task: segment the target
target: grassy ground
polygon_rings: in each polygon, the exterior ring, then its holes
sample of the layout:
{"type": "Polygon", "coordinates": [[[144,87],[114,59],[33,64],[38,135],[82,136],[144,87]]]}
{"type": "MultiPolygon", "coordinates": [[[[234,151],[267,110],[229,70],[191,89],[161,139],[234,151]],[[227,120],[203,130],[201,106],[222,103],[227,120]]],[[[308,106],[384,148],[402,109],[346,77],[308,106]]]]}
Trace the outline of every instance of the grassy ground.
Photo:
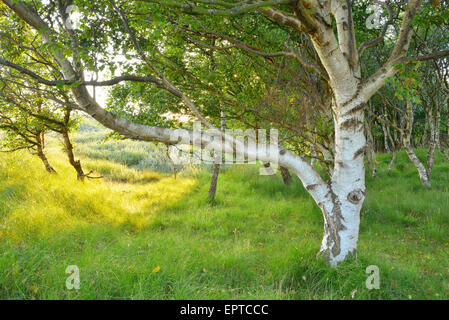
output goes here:
{"type": "Polygon", "coordinates": [[[322,233],[322,215],[297,179],[289,188],[283,185],[280,177],[259,176],[254,166],[234,166],[220,176],[216,203],[212,206],[205,201],[210,173],[202,171],[195,175],[182,174],[176,180],[168,174],[141,172],[104,160],[83,159],[86,166],[106,175],[108,179],[79,183],[59,150],[54,147],[49,156],[58,172],[55,176],[47,175],[38,159],[26,154],[0,154],[0,299],[305,299],[449,299],[449,164],[438,157],[433,175],[433,187],[429,190],[421,186],[416,171],[402,153],[390,178],[385,171],[391,156],[379,155],[380,171],[376,180],[368,179],[368,193],[362,214],[358,259],[332,269],[315,257],[320,245],[322,233]],[[67,265],[76,265],[80,268],[81,289],[69,291],[65,286],[67,265]],[[380,269],[380,290],[367,290],[365,269],[370,265],[377,265],[380,269]]]}

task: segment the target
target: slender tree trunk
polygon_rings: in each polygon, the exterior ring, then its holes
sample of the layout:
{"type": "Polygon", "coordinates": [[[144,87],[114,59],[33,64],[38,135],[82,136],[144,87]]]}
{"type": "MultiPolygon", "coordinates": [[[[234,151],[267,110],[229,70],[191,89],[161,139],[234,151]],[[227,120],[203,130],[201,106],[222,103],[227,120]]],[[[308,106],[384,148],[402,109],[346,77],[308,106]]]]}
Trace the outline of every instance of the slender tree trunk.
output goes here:
{"type": "Polygon", "coordinates": [[[220,170],[220,164],[218,163],[214,163],[213,172],[211,179],[211,182],[208,194],[208,197],[209,201],[213,201],[215,198],[216,190],[217,188],[218,178],[220,170]]]}
{"type": "Polygon", "coordinates": [[[441,148],[441,136],[440,132],[441,128],[441,107],[442,106],[438,107],[436,111],[435,124],[435,141],[436,147],[437,149],[441,148]]]}
{"type": "MultiPolygon", "coordinates": [[[[208,193],[208,199],[211,203],[215,198],[218,181],[218,177],[220,172],[220,165],[219,161],[220,155],[215,154],[215,159],[213,167],[213,172],[211,177],[211,181],[208,193]]],[[[212,50],[209,52],[210,60],[210,70],[212,73],[215,69],[216,64],[215,66],[214,52],[212,50]]],[[[222,109],[221,111],[220,118],[220,122],[221,130],[225,130],[225,124],[224,113],[222,109]]],[[[215,43],[215,39],[212,39],[212,45],[216,44],[215,43]]]]}
{"type": "MultiPolygon", "coordinates": [[[[213,173],[211,177],[211,181],[210,186],[208,193],[208,200],[212,202],[215,198],[218,181],[218,178],[220,171],[221,164],[219,163],[220,155],[215,155],[215,160],[213,168],[213,173]]],[[[223,112],[222,110],[221,115],[220,122],[221,130],[225,130],[226,126],[224,110],[223,112]]]]}
{"type": "MultiPolygon", "coordinates": [[[[374,144],[374,139],[372,134],[371,129],[370,123],[366,120],[365,123],[366,129],[367,145],[366,156],[367,154],[367,159],[372,159],[373,166],[372,167],[372,178],[376,178],[377,174],[378,166],[374,144]]],[[[371,168],[371,161],[369,161],[369,165],[371,168]]]]}
{"type": "Polygon", "coordinates": [[[390,177],[391,173],[391,172],[397,157],[398,147],[397,149],[397,144],[394,140],[390,132],[389,128],[386,128],[386,133],[391,146],[391,151],[392,149],[393,156],[389,164],[388,170],[388,174],[390,177]]]}
{"type": "Polygon", "coordinates": [[[439,131],[439,127],[437,128],[436,119],[436,115],[439,111],[432,108],[428,111],[429,122],[430,132],[429,141],[429,145],[427,159],[427,169],[426,167],[428,179],[429,177],[430,179],[431,172],[433,168],[435,158],[435,154],[437,147],[437,130],[439,131]]]}
{"type": "Polygon", "coordinates": [[[422,184],[426,186],[430,187],[430,184],[426,169],[414,152],[411,142],[412,129],[414,120],[413,109],[411,99],[407,96],[407,119],[405,119],[406,127],[402,135],[402,140],[404,148],[409,158],[412,162],[418,171],[419,176],[422,184]]]}
{"type": "MultiPolygon", "coordinates": [[[[447,146],[449,147],[449,96],[446,100],[447,105],[446,110],[446,130],[447,128],[446,137],[447,135],[446,142],[447,146]]],[[[440,143],[440,149],[443,155],[448,162],[449,162],[449,153],[443,148],[445,148],[443,144],[440,143]]]]}
{"type": "Polygon", "coordinates": [[[73,149],[73,145],[71,142],[68,130],[70,118],[70,115],[71,111],[67,110],[65,114],[64,121],[64,126],[61,130],[61,134],[63,138],[66,152],[69,162],[71,165],[75,170],[77,174],[77,179],[80,181],[84,181],[86,175],[84,173],[80,160],[76,160],[74,154],[73,149]]]}
{"type": "Polygon", "coordinates": [[[45,132],[42,131],[37,134],[36,133],[37,149],[37,155],[42,161],[45,167],[45,168],[48,172],[53,174],[56,173],[55,169],[52,167],[47,158],[44,152],[45,146],[45,132]]]}
{"type": "Polygon", "coordinates": [[[390,154],[391,154],[392,151],[391,151],[388,141],[387,131],[386,127],[384,123],[381,123],[382,128],[384,135],[384,143],[385,149],[389,155],[390,154]]]}
{"type": "Polygon", "coordinates": [[[394,165],[397,155],[397,152],[395,151],[393,151],[393,156],[389,164],[388,170],[388,174],[390,177],[392,169],[394,165]]]}
{"type": "Polygon", "coordinates": [[[172,165],[173,175],[174,173],[174,178],[176,181],[177,175],[177,171],[175,162],[173,160],[170,155],[170,150],[168,145],[166,145],[166,153],[167,157],[170,161],[172,165]]]}
{"type": "Polygon", "coordinates": [[[441,125],[441,106],[437,106],[435,109],[434,122],[435,122],[434,126],[433,141],[432,149],[430,151],[428,156],[427,169],[429,180],[431,175],[431,174],[434,164],[435,158],[435,154],[437,149],[441,149],[440,133],[441,125]]]}
{"type": "Polygon", "coordinates": [[[446,100],[446,105],[447,103],[446,110],[446,127],[447,131],[446,132],[447,137],[447,141],[446,141],[449,148],[449,96],[446,100]]]}
{"type": "Polygon", "coordinates": [[[373,163],[374,163],[372,173],[372,177],[374,180],[377,176],[378,167],[378,163],[375,151],[373,149],[372,153],[373,163]]]}
{"type": "Polygon", "coordinates": [[[73,151],[73,146],[70,139],[68,131],[65,129],[62,130],[62,135],[64,140],[64,144],[67,156],[68,156],[69,162],[71,165],[75,170],[77,174],[77,179],[80,181],[84,181],[85,177],[85,175],[80,160],[76,160],[73,151]]]}
{"type": "Polygon", "coordinates": [[[217,186],[218,182],[218,178],[220,170],[220,164],[218,163],[214,163],[213,168],[213,172],[211,177],[211,181],[208,193],[208,197],[209,201],[213,201],[215,197],[216,193],[217,186]]]}
{"type": "Polygon", "coordinates": [[[429,135],[429,128],[430,124],[429,121],[429,117],[427,116],[426,118],[424,132],[423,130],[423,134],[419,142],[420,146],[424,146],[428,145],[428,141],[430,136],[431,136],[431,132],[429,135]]]}
{"type": "Polygon", "coordinates": [[[449,154],[448,152],[443,149],[445,148],[442,148],[440,149],[443,155],[448,162],[449,162],[449,154]]]}
{"type": "Polygon", "coordinates": [[[367,163],[367,167],[370,169],[372,168],[371,153],[371,148],[367,143],[367,147],[365,151],[365,158],[367,163]]]}
{"type": "Polygon", "coordinates": [[[426,169],[414,152],[412,147],[410,146],[409,142],[404,141],[404,148],[409,158],[412,162],[418,171],[419,176],[422,184],[426,186],[430,187],[431,185],[428,178],[426,169]]]}
{"type": "Polygon", "coordinates": [[[286,186],[290,185],[291,183],[292,182],[290,173],[288,169],[282,166],[280,166],[280,170],[283,181],[286,186]]]}

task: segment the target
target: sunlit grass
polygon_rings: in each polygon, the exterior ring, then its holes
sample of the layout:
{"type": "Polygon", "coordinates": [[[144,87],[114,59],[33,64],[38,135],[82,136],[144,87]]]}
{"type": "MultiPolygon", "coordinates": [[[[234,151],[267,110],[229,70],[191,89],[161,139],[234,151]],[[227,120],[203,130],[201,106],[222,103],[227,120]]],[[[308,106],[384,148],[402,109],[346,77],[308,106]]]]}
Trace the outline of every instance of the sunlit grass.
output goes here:
{"type": "Polygon", "coordinates": [[[368,193],[362,214],[358,259],[332,269],[316,256],[322,237],[322,217],[318,208],[296,178],[290,187],[284,186],[280,177],[259,176],[254,166],[234,166],[220,174],[216,202],[212,205],[206,201],[210,173],[204,170],[193,176],[182,174],[175,180],[171,175],[140,171],[100,159],[82,159],[86,168],[106,178],[79,183],[59,150],[54,147],[49,156],[59,174],[49,177],[38,160],[27,154],[0,155],[0,298],[37,299],[341,299],[449,299],[449,165],[438,154],[431,189],[421,186],[416,171],[402,153],[390,178],[387,174],[389,155],[379,155],[380,166],[377,180],[368,179],[368,193]],[[81,290],[71,292],[65,288],[65,268],[72,264],[79,266],[81,273],[81,290]],[[378,265],[381,272],[381,286],[379,290],[367,290],[365,268],[370,265],[378,265]]]}
{"type": "Polygon", "coordinates": [[[180,199],[194,187],[195,179],[181,177],[175,180],[172,176],[147,171],[139,172],[116,163],[98,160],[82,162],[87,170],[96,170],[92,175],[105,174],[104,180],[87,180],[83,183],[76,181],[74,170],[68,166],[63,154],[54,149],[49,155],[58,175],[50,175],[42,170],[42,165],[39,160],[24,152],[10,155],[2,155],[2,161],[0,167],[2,174],[2,187],[0,191],[1,207],[3,212],[0,229],[5,238],[18,239],[46,236],[59,232],[86,226],[90,224],[100,224],[114,226],[124,226],[137,230],[146,227],[159,211],[174,203],[180,199]]]}

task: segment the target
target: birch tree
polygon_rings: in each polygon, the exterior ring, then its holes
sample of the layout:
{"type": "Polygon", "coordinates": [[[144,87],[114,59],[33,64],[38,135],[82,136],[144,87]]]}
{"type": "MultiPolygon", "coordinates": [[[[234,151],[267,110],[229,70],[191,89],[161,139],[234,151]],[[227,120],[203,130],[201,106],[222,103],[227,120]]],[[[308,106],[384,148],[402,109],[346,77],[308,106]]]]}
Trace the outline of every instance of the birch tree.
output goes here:
{"type": "MultiPolygon", "coordinates": [[[[87,86],[111,86],[127,81],[150,83],[176,97],[207,127],[219,131],[224,141],[224,151],[228,153],[240,152],[249,160],[259,160],[266,163],[277,163],[297,175],[323,213],[324,231],[320,252],[333,267],[356,254],[359,233],[360,213],[366,194],[364,158],[366,143],[364,124],[366,103],[398,70],[399,65],[416,60],[436,59],[449,54],[448,50],[417,57],[408,57],[414,22],[423,1],[419,0],[399,1],[395,3],[401,22],[391,51],[381,67],[372,74],[362,77],[362,54],[383,40],[392,19],[389,19],[376,38],[360,44],[356,41],[356,27],[352,11],[354,4],[347,0],[291,0],[229,1],[199,0],[194,3],[179,1],[156,0],[132,1],[133,8],[147,13],[149,19],[156,5],[173,8],[176,12],[217,19],[257,14],[294,33],[307,34],[318,57],[318,63],[312,63],[290,48],[280,52],[264,54],[293,58],[320,76],[330,88],[334,126],[334,165],[331,180],[325,181],[305,158],[273,143],[268,144],[269,153],[254,147],[242,148],[233,143],[233,139],[213,126],[201,112],[200,107],[163,72],[137,39],[136,34],[145,28],[130,21],[124,8],[127,4],[110,1],[100,1],[96,3],[103,5],[105,14],[114,15],[120,24],[110,23],[105,30],[119,28],[133,46],[127,49],[135,52],[146,72],[133,73],[134,69],[105,81],[90,81],[85,79],[85,48],[79,34],[66,25],[68,8],[73,1],[51,1],[54,11],[45,13],[42,6],[35,6],[30,2],[19,0],[1,0],[7,7],[39,36],[45,50],[50,50],[58,69],[53,75],[54,79],[49,79],[29,70],[25,66],[0,58],[0,64],[47,86],[64,86],[69,89],[76,103],[70,106],[89,115],[105,126],[126,137],[146,141],[156,141],[174,145],[179,142],[174,129],[139,124],[109,112],[90,95],[87,86]]],[[[195,144],[211,148],[219,143],[206,133],[195,135],[195,144]]],[[[381,2],[388,12],[393,10],[389,2],[381,2]]],[[[87,8],[94,4],[85,4],[87,8]]]]}

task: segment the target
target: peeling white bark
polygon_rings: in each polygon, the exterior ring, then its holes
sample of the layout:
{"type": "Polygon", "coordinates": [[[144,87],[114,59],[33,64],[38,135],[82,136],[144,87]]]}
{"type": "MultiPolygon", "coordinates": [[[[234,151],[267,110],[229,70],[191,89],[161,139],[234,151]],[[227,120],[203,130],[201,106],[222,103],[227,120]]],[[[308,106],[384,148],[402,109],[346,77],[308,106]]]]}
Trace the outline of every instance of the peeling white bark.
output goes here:
{"type": "Polygon", "coordinates": [[[337,264],[356,253],[360,218],[360,211],[366,194],[365,179],[364,157],[366,145],[364,130],[364,111],[360,106],[361,102],[358,100],[342,108],[335,107],[335,119],[336,136],[335,143],[336,148],[334,173],[329,185],[329,193],[325,201],[320,204],[323,212],[325,223],[321,251],[327,254],[332,266],[337,264]]]}

